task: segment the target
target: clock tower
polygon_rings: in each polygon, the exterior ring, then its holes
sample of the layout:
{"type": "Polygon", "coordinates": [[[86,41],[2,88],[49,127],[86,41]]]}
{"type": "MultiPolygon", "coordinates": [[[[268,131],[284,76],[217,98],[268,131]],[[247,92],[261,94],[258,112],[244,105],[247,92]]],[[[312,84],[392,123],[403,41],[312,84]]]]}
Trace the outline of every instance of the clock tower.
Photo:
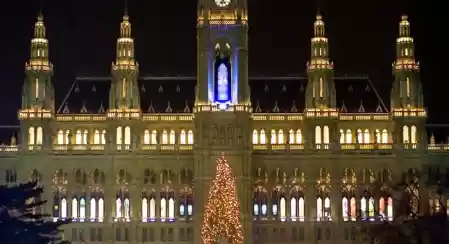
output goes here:
{"type": "Polygon", "coordinates": [[[195,232],[194,243],[202,243],[200,230],[202,225],[207,198],[216,167],[216,161],[223,153],[231,167],[237,183],[237,191],[241,206],[241,223],[244,229],[244,243],[252,243],[251,181],[251,156],[252,152],[251,137],[251,113],[250,90],[248,80],[248,27],[247,0],[198,0],[197,19],[197,83],[195,91],[195,104],[194,108],[195,120],[195,187],[194,191],[195,203],[195,232]]]}

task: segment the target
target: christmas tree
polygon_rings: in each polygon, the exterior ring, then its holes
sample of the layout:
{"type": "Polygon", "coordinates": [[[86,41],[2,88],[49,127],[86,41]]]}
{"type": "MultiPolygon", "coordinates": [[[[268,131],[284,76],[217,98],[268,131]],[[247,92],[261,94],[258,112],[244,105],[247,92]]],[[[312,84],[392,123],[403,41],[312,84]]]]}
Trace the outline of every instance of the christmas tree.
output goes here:
{"type": "Polygon", "coordinates": [[[216,175],[209,192],[208,201],[206,206],[201,234],[202,244],[216,244],[226,239],[228,243],[237,244],[243,244],[243,229],[240,220],[240,212],[235,180],[232,174],[232,171],[223,154],[217,162],[216,175]]]}

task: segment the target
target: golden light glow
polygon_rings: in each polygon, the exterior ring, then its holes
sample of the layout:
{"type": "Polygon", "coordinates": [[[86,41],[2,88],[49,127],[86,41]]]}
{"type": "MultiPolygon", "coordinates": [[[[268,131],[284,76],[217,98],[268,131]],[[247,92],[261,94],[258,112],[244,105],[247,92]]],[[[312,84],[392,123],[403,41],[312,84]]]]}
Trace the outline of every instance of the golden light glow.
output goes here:
{"type": "Polygon", "coordinates": [[[232,175],[232,171],[223,154],[217,162],[216,175],[212,183],[204,216],[202,229],[201,230],[201,239],[203,244],[214,244],[223,237],[229,239],[229,243],[236,244],[243,244],[243,229],[240,220],[240,211],[239,206],[240,204],[237,197],[236,184],[234,177],[232,175]]]}

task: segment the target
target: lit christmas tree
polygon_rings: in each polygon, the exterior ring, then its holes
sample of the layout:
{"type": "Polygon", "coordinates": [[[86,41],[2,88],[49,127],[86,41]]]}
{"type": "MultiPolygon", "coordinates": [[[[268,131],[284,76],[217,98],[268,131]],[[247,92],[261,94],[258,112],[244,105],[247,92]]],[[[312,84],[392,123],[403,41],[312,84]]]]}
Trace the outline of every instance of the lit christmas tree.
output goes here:
{"type": "Polygon", "coordinates": [[[206,206],[201,234],[202,243],[205,244],[229,243],[236,244],[243,244],[243,229],[240,220],[240,212],[235,180],[232,174],[232,171],[223,154],[219,160],[218,158],[217,165],[216,176],[212,183],[208,198],[208,201],[206,206]]]}

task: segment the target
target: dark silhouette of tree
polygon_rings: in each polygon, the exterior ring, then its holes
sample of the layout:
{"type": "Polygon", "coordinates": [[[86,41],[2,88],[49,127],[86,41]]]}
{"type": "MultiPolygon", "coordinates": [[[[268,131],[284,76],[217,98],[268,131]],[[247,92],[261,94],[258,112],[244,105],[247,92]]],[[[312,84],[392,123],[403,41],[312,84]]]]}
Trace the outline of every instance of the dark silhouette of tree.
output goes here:
{"type": "Polygon", "coordinates": [[[61,240],[61,235],[59,227],[63,225],[68,224],[71,220],[57,221],[53,221],[48,214],[43,214],[37,210],[47,202],[42,200],[41,196],[43,192],[43,188],[38,186],[36,182],[30,182],[13,186],[0,186],[0,243],[28,244],[65,244],[70,242],[61,240]]]}
{"type": "Polygon", "coordinates": [[[439,170],[432,172],[430,169],[427,174],[418,175],[412,172],[406,173],[400,183],[394,186],[392,190],[393,194],[395,214],[393,222],[379,216],[380,221],[368,222],[362,225],[361,231],[368,243],[377,244],[432,244],[449,243],[449,219],[446,202],[449,195],[449,175],[441,174],[439,170]],[[433,196],[430,198],[434,207],[426,209],[422,206],[427,206],[429,202],[423,203],[421,199],[427,199],[427,196],[433,196]],[[424,187],[425,191],[426,197],[420,199],[419,192],[420,187],[424,187]],[[419,181],[419,177],[426,177],[427,179],[419,181]]]}

